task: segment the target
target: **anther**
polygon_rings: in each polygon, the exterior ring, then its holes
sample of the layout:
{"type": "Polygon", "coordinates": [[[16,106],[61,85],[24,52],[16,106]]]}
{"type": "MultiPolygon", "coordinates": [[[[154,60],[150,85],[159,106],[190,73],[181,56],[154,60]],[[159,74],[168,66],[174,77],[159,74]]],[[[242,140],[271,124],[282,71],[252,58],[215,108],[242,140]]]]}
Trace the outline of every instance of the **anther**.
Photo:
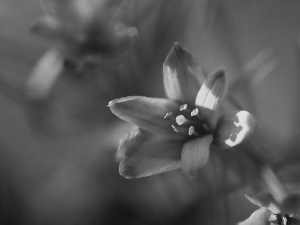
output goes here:
{"type": "Polygon", "coordinates": [[[188,134],[190,135],[190,136],[194,134],[195,130],[193,126],[190,126],[188,134]]]}
{"type": "Polygon", "coordinates": [[[176,125],[171,125],[174,130],[174,131],[178,133],[179,132],[178,127],[174,126],[176,125]]]}
{"type": "Polygon", "coordinates": [[[169,120],[174,117],[174,116],[172,112],[168,112],[170,113],[167,113],[164,117],[165,120],[169,120]]]}
{"type": "Polygon", "coordinates": [[[276,222],[277,220],[277,215],[276,214],[272,214],[269,218],[269,222],[276,222]]]}
{"type": "Polygon", "coordinates": [[[184,134],[188,134],[188,128],[186,127],[182,127],[174,125],[171,125],[175,132],[184,134]]]}
{"type": "Polygon", "coordinates": [[[188,107],[188,105],[186,104],[182,105],[181,105],[179,109],[181,111],[183,111],[187,109],[188,107]]]}
{"type": "Polygon", "coordinates": [[[180,115],[176,117],[176,122],[179,126],[186,123],[187,122],[189,121],[182,115],[180,115]]]}
{"type": "Polygon", "coordinates": [[[199,135],[195,130],[194,126],[190,126],[188,132],[188,133],[190,136],[193,135],[199,135]]]}
{"type": "Polygon", "coordinates": [[[196,108],[192,110],[191,115],[191,116],[195,116],[199,114],[199,112],[198,108],[196,108]]]}

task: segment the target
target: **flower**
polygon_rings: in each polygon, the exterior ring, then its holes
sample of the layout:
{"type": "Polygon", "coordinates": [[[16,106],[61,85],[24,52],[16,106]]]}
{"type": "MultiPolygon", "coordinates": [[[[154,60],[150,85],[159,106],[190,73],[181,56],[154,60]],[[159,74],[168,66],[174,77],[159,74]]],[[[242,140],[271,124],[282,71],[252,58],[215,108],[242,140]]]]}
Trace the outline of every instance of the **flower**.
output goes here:
{"type": "Polygon", "coordinates": [[[102,1],[96,4],[90,1],[74,0],[59,1],[57,0],[45,0],[43,5],[46,10],[46,15],[36,20],[30,28],[30,32],[40,39],[41,41],[55,49],[59,49],[62,54],[70,61],[81,66],[86,63],[99,64],[105,64],[118,58],[124,54],[136,39],[138,33],[136,28],[124,24],[119,17],[120,9],[115,6],[110,6],[107,1],[102,1]]]}
{"type": "Polygon", "coordinates": [[[300,195],[296,193],[286,196],[282,201],[278,201],[269,193],[261,193],[261,194],[254,196],[245,195],[248,200],[252,203],[260,207],[259,209],[252,213],[250,217],[244,221],[239,223],[238,225],[245,225],[258,224],[256,225],[272,224],[295,225],[300,224],[300,220],[298,219],[300,210],[300,195]]]}
{"type": "Polygon", "coordinates": [[[120,174],[127,178],[137,178],[174,170],[181,168],[188,176],[194,177],[199,169],[205,165],[209,158],[209,150],[213,147],[217,149],[224,149],[232,147],[240,143],[256,128],[258,124],[255,118],[248,111],[235,111],[226,113],[218,117],[219,106],[226,93],[227,84],[224,69],[217,70],[205,77],[197,60],[190,52],[182,47],[176,42],[167,57],[163,66],[163,78],[165,90],[167,98],[154,98],[139,96],[133,96],[117,99],[110,101],[108,106],[115,115],[124,120],[133,123],[139,127],[136,132],[121,143],[118,151],[122,158],[120,165],[120,174]]]}
{"type": "Polygon", "coordinates": [[[44,0],[43,5],[46,10],[46,14],[34,22],[30,28],[30,32],[42,42],[51,48],[41,57],[32,70],[26,85],[26,94],[32,99],[39,101],[48,98],[49,94],[59,77],[67,71],[76,74],[91,74],[96,65],[105,68],[114,64],[124,56],[137,38],[138,33],[136,28],[123,23],[118,15],[122,10],[123,5],[110,6],[107,1],[103,1],[96,3],[89,0],[84,1],[80,0],[44,0]]]}

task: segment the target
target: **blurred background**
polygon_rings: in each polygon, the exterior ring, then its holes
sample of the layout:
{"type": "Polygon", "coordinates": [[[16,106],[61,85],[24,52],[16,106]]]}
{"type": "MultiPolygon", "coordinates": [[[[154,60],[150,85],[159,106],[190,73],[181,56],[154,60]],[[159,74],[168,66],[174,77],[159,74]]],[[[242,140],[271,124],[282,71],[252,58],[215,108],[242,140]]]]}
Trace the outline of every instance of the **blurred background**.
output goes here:
{"type": "Polygon", "coordinates": [[[213,159],[196,180],[190,180],[179,171],[135,180],[127,180],[118,174],[118,164],[115,154],[120,140],[132,127],[116,118],[106,105],[110,100],[131,95],[141,95],[153,97],[164,97],[162,78],[162,64],[174,42],[179,42],[196,56],[206,73],[225,66],[230,85],[229,96],[233,96],[243,108],[249,111],[259,120],[261,127],[251,138],[260,153],[266,157],[290,192],[299,192],[299,141],[300,109],[299,105],[300,63],[299,41],[300,21],[300,2],[296,0],[281,1],[277,0],[185,0],[130,0],[96,0],[90,1],[92,13],[85,9],[80,0],[1,0],[0,5],[0,181],[0,224],[47,224],[51,225],[102,224],[233,224],[248,217],[255,208],[244,199],[244,193],[255,190],[259,184],[245,185],[257,177],[256,162],[243,154],[243,146],[240,154],[235,148],[225,157],[229,165],[238,165],[230,170],[219,158],[213,159]],[[86,43],[83,47],[76,43],[67,47],[51,43],[57,36],[46,42],[36,36],[49,35],[48,30],[29,29],[36,19],[49,14],[65,23],[67,28],[78,34],[90,32],[86,43]],[[63,50],[63,60],[52,66],[39,66],[53,49],[63,50]],[[53,82],[39,81],[58,65],[60,66],[53,82]],[[127,28],[119,37],[111,27],[117,24],[127,28]],[[96,35],[101,35],[100,39],[89,41],[96,35]],[[93,19],[84,20],[86,14],[93,19]]]}

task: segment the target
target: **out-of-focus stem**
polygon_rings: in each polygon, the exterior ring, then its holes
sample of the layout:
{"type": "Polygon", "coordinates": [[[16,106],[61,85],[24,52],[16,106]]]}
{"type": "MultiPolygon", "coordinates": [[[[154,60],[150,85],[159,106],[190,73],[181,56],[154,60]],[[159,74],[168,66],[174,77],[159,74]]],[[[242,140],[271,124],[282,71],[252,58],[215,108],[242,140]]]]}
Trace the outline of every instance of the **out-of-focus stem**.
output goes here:
{"type": "Polygon", "coordinates": [[[281,211],[280,210],[279,206],[282,202],[287,196],[288,195],[286,190],[284,186],[272,169],[266,159],[255,150],[256,146],[249,141],[248,140],[249,145],[250,143],[254,149],[251,151],[251,155],[253,155],[255,159],[260,161],[261,165],[260,175],[265,184],[269,190],[269,193],[272,194],[272,195],[279,205],[275,205],[273,204],[269,207],[274,213],[278,213],[281,211]]]}
{"type": "Polygon", "coordinates": [[[276,174],[274,172],[269,166],[265,166],[262,170],[261,177],[262,175],[262,178],[269,189],[270,192],[273,196],[277,202],[281,203],[283,200],[283,199],[287,197],[287,192],[285,188],[278,178],[276,174]]]}

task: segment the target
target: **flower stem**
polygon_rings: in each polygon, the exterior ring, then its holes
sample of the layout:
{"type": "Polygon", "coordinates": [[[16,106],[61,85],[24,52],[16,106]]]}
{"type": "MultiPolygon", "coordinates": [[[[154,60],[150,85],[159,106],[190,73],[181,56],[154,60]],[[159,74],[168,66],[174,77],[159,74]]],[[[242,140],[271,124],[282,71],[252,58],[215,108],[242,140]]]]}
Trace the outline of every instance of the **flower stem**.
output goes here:
{"type": "Polygon", "coordinates": [[[282,202],[284,198],[288,197],[287,196],[287,192],[285,188],[272,169],[268,166],[264,166],[264,167],[261,174],[262,178],[264,181],[270,192],[273,196],[277,202],[282,202]]]}
{"type": "Polygon", "coordinates": [[[258,149],[259,148],[249,141],[248,142],[251,146],[252,144],[252,149],[251,154],[255,160],[260,162],[261,164],[261,168],[260,173],[261,179],[262,179],[269,190],[270,193],[278,203],[281,203],[286,196],[288,195],[286,189],[275,173],[273,169],[270,167],[269,163],[266,158],[259,154],[258,152],[263,152],[258,149]]]}

